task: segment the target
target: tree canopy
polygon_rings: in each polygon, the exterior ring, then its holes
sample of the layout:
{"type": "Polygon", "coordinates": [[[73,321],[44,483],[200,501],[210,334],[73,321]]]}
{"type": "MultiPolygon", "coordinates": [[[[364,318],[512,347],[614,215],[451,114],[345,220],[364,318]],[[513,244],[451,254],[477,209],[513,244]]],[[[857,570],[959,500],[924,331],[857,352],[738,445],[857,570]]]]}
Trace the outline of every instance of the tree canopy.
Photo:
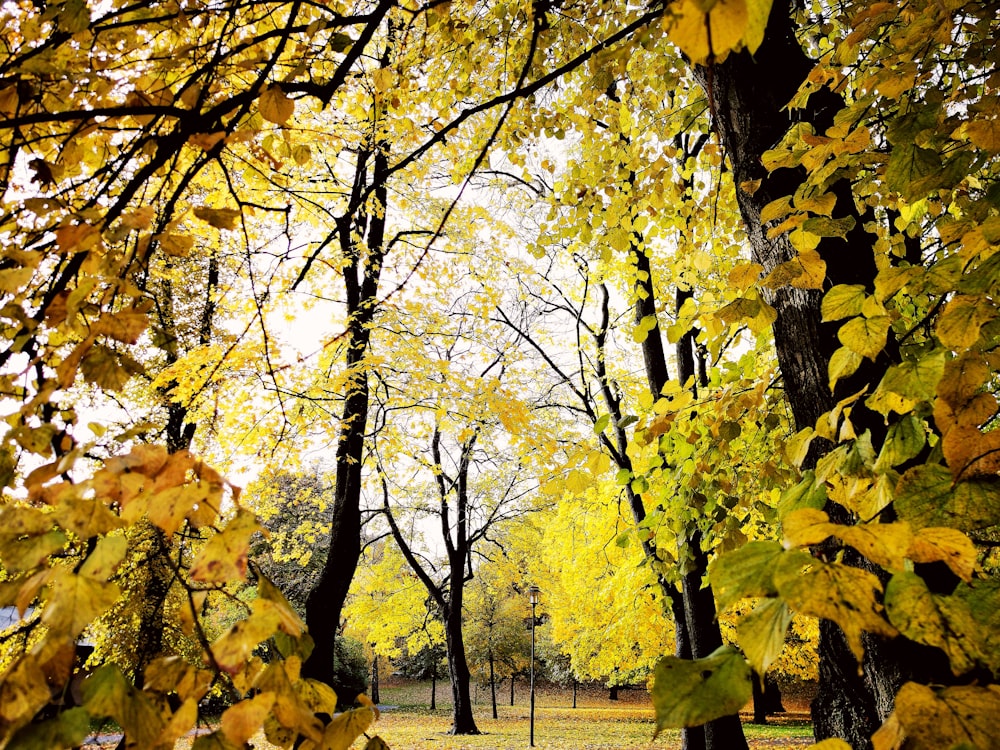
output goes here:
{"type": "MultiPolygon", "coordinates": [[[[197,747],[239,746],[260,729],[278,746],[347,748],[378,716],[369,700],[337,716],[332,669],[342,612],[366,541],[389,531],[459,637],[464,580],[502,558],[520,515],[550,511],[553,549],[583,533],[588,552],[611,541],[606,580],[559,582],[552,594],[647,607],[648,647],[672,634],[673,652],[656,662],[657,726],[683,726],[688,750],[745,746],[735,713],[751,696],[751,681],[777,663],[794,616],[818,618],[820,693],[813,708],[817,738],[825,748],[995,746],[1000,709],[996,544],[1000,515],[1000,436],[996,393],[1000,224],[1000,11],[990,0],[914,0],[904,3],[695,0],[626,4],[595,0],[391,0],[250,2],[37,0],[0,7],[0,393],[0,603],[23,617],[2,639],[0,745],[76,747],[94,719],[114,718],[134,746],[167,747],[203,719],[202,698],[225,691],[235,701],[197,747]],[[279,539],[260,567],[249,558],[270,531],[288,532],[296,518],[258,518],[241,494],[242,478],[297,478],[319,453],[331,478],[299,487],[322,512],[302,523],[324,540],[298,612],[267,575],[295,549],[279,539]],[[451,567],[437,580],[400,526],[433,505],[451,567]],[[84,670],[73,645],[84,633],[106,640],[84,670]],[[725,643],[716,612],[740,612],[735,641],[725,643]],[[131,659],[113,644],[146,643],[131,659]]],[[[379,563],[394,580],[405,575],[388,552],[379,563]]],[[[464,655],[452,664],[456,682],[469,679],[464,655]]],[[[499,609],[479,590],[475,607],[499,609]]]]}

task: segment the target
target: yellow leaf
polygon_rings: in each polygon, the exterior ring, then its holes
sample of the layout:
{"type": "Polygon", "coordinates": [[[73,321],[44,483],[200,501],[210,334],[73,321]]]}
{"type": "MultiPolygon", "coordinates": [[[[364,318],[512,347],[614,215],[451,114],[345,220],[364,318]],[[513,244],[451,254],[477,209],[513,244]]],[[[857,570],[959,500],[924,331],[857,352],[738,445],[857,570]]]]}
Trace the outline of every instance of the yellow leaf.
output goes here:
{"type": "Polygon", "coordinates": [[[196,217],[216,228],[222,230],[233,230],[237,228],[238,223],[242,216],[240,209],[221,208],[197,207],[192,210],[196,217]]]}
{"type": "Polygon", "coordinates": [[[295,106],[294,101],[285,96],[284,92],[278,86],[269,86],[262,91],[258,105],[261,116],[265,119],[283,126],[293,114],[295,106]]]}
{"type": "Polygon", "coordinates": [[[826,264],[815,250],[805,249],[799,251],[796,257],[775,267],[761,283],[765,286],[775,289],[787,285],[802,289],[817,289],[822,288],[826,272],[826,264]]]}
{"type": "Polygon", "coordinates": [[[840,626],[853,653],[860,663],[865,653],[860,634],[865,631],[891,638],[897,634],[897,630],[881,616],[881,608],[878,602],[882,589],[879,579],[870,572],[837,563],[826,563],[813,559],[806,562],[797,557],[788,557],[780,559],[774,574],[774,580],[779,594],[794,609],[804,614],[834,621],[840,626]]]}
{"type": "Polygon", "coordinates": [[[966,137],[976,146],[992,153],[1000,153],[1000,119],[977,119],[966,124],[963,129],[966,137]]]}
{"type": "Polygon", "coordinates": [[[959,295],[950,300],[939,318],[936,328],[937,337],[946,348],[963,349],[973,346],[978,340],[982,326],[997,317],[997,310],[988,299],[981,296],[959,295]]]}
{"type": "Polygon", "coordinates": [[[135,344],[148,324],[148,318],[145,310],[137,309],[130,309],[124,311],[103,315],[97,320],[92,329],[94,334],[103,335],[126,344],[135,344]]]}
{"type": "Polygon", "coordinates": [[[838,332],[838,338],[842,344],[858,354],[873,360],[885,347],[890,327],[890,320],[888,316],[879,316],[872,318],[856,317],[844,324],[838,332]]]}
{"type": "Polygon", "coordinates": [[[147,514],[150,521],[163,530],[168,536],[174,534],[195,507],[206,503],[218,508],[221,503],[221,488],[207,482],[198,481],[174,487],[157,493],[151,498],[147,514]]]}
{"type": "Polygon", "coordinates": [[[156,659],[148,665],[144,673],[145,679],[143,689],[168,694],[175,692],[182,700],[197,702],[207,693],[211,686],[213,675],[211,671],[198,668],[188,663],[181,656],[170,656],[156,659]]]}
{"type": "Polygon", "coordinates": [[[80,569],[80,574],[98,581],[107,581],[114,573],[125,556],[128,545],[128,541],[125,536],[120,535],[101,538],[80,569]]]}
{"type": "Polygon", "coordinates": [[[54,580],[52,586],[52,596],[42,613],[42,620],[53,632],[73,637],[78,636],[89,624],[113,605],[117,600],[120,592],[116,584],[93,579],[85,575],[78,575],[68,570],[61,570],[54,580]]]}
{"type": "Polygon", "coordinates": [[[253,651],[259,643],[271,637],[277,631],[279,623],[277,615],[272,611],[259,611],[256,607],[247,618],[235,624],[212,644],[211,653],[218,667],[231,675],[240,672],[245,666],[253,651]]]}
{"type": "Polygon", "coordinates": [[[176,742],[194,729],[198,719],[198,703],[196,699],[189,698],[184,700],[179,708],[171,715],[157,741],[159,747],[174,747],[176,742]]]}
{"type": "Polygon", "coordinates": [[[85,251],[94,247],[100,241],[100,234],[98,229],[88,224],[75,224],[61,227],[55,231],[56,241],[60,251],[64,253],[85,251]]]}
{"type": "Polygon", "coordinates": [[[977,551],[974,544],[969,537],[957,529],[945,527],[926,527],[915,533],[906,556],[915,563],[925,563],[943,561],[958,577],[967,582],[971,582],[977,559],[977,551]]]}
{"type": "MultiPolygon", "coordinates": [[[[670,5],[665,20],[670,38],[694,63],[704,64],[711,58],[722,61],[730,51],[740,48],[750,20],[747,0],[716,0],[709,9],[696,0],[680,0],[682,2],[670,5]]],[[[753,28],[754,40],[758,45],[757,33],[762,39],[763,29],[759,29],[753,28]]]]}
{"type": "Polygon", "coordinates": [[[975,748],[996,748],[996,729],[1000,724],[1000,691],[999,687],[956,686],[937,691],[929,687],[910,682],[903,685],[897,694],[895,712],[910,741],[918,741],[914,746],[921,749],[950,748],[962,745],[975,748]]]}
{"type": "Polygon", "coordinates": [[[225,131],[218,131],[210,133],[200,133],[192,134],[188,139],[188,143],[205,151],[211,151],[217,144],[225,139],[226,135],[225,131]]]}
{"type": "Polygon", "coordinates": [[[730,271],[728,279],[730,286],[742,292],[754,285],[756,283],[764,269],[761,264],[752,262],[740,264],[736,266],[730,271]]]}
{"type": "Polygon", "coordinates": [[[864,285],[850,285],[840,284],[831,288],[823,297],[821,309],[823,322],[828,322],[856,316],[861,314],[866,295],[864,285]]]}
{"type": "Polygon", "coordinates": [[[210,538],[191,564],[190,575],[193,580],[205,583],[223,583],[235,580],[246,580],[249,544],[249,540],[253,533],[261,529],[253,513],[240,509],[222,532],[210,538]]]}
{"type": "Polygon", "coordinates": [[[738,627],[738,637],[740,646],[746,655],[748,660],[759,675],[764,675],[769,666],[779,657],[784,645],[786,633],[792,619],[792,614],[787,605],[780,599],[771,598],[759,603],[751,612],[740,619],[738,627]]]}
{"type": "Polygon", "coordinates": [[[194,238],[190,236],[177,234],[168,232],[155,235],[154,238],[167,255],[175,257],[187,257],[194,244],[194,238]]]}
{"type": "Polygon", "coordinates": [[[792,210],[791,198],[787,196],[772,201],[765,206],[761,211],[760,218],[762,225],[782,218],[788,215],[792,210]]]}
{"type": "Polygon", "coordinates": [[[943,651],[948,657],[954,674],[963,674],[983,660],[984,639],[981,630],[975,621],[968,603],[954,596],[941,596],[933,594],[920,576],[911,572],[899,572],[892,576],[886,587],[885,598],[886,613],[891,623],[908,639],[943,651]]]}
{"type": "Polygon", "coordinates": [[[241,746],[259,731],[275,702],[275,696],[273,692],[263,692],[251,698],[240,702],[230,707],[222,714],[220,722],[222,731],[228,740],[236,746],[241,746]]]}
{"type": "Polygon", "coordinates": [[[326,750],[348,750],[355,740],[369,728],[374,720],[374,713],[372,709],[366,707],[347,711],[334,718],[326,727],[323,734],[322,747],[326,750]]]}
{"type": "Polygon", "coordinates": [[[846,347],[840,347],[832,355],[828,364],[829,387],[832,393],[837,382],[841,379],[849,377],[855,373],[863,361],[863,357],[853,350],[846,347]]]}
{"type": "Polygon", "coordinates": [[[833,534],[837,526],[829,522],[829,517],[824,511],[811,508],[800,508],[789,513],[782,519],[782,533],[788,547],[806,547],[818,544],[833,534]]]}

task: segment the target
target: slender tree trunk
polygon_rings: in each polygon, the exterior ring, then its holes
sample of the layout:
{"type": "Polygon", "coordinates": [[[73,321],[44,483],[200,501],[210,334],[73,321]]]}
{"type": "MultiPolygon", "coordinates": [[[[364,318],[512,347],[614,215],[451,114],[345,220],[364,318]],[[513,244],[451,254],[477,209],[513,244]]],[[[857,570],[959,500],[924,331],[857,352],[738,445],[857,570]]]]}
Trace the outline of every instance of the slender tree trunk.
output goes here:
{"type": "Polygon", "coordinates": [[[577,695],[578,681],[574,678],[572,683],[573,691],[573,699],[572,708],[575,709],[577,708],[577,695]]]}
{"type": "Polygon", "coordinates": [[[510,683],[510,705],[512,708],[515,704],[515,676],[511,674],[510,683]]]}
{"type": "Polygon", "coordinates": [[[492,650],[489,651],[489,674],[491,697],[492,713],[493,719],[498,719],[496,692],[496,684],[494,664],[494,658],[492,650]]]}
{"type": "Polygon", "coordinates": [[[452,591],[452,601],[446,613],[445,624],[448,662],[453,698],[453,724],[450,733],[458,735],[474,735],[480,733],[473,716],[470,686],[471,676],[467,661],[462,630],[461,605],[462,597],[459,593],[455,604],[455,588],[453,584],[452,591]]]}
{"type": "Polygon", "coordinates": [[[436,687],[437,667],[436,663],[433,667],[431,675],[432,688],[431,697],[430,707],[431,711],[436,710],[436,687]]]}
{"type": "MultiPolygon", "coordinates": [[[[346,367],[350,377],[343,408],[336,453],[336,474],[328,553],[319,580],[306,601],[306,623],[316,646],[303,666],[303,675],[331,683],[335,644],[341,613],[361,553],[361,518],[360,505],[363,453],[369,406],[369,385],[364,363],[370,338],[370,324],[374,316],[385,246],[385,209],[387,202],[388,155],[382,146],[375,150],[373,179],[376,185],[375,197],[382,209],[363,219],[368,228],[367,251],[363,258],[358,240],[354,235],[356,225],[355,216],[362,216],[360,205],[354,206],[338,221],[337,234],[342,254],[348,265],[343,271],[348,310],[346,367]]],[[[357,186],[365,184],[366,158],[362,153],[358,158],[355,193],[361,198],[357,186]]]]}
{"type": "MultiPolygon", "coordinates": [[[[791,195],[804,179],[801,170],[782,169],[768,175],[761,163],[762,152],[774,146],[792,124],[786,104],[813,67],[795,38],[789,0],[774,1],[764,41],[753,57],[747,53],[729,55],[724,62],[694,70],[713,105],[713,120],[733,170],[735,185],[761,179],[760,188],[752,193],[737,188],[737,196],[755,259],[768,271],[796,255],[785,235],[770,239],[760,218],[762,208],[773,199],[791,195]]],[[[839,628],[828,620],[820,623],[820,691],[812,707],[816,739],[842,737],[858,750],[871,747],[869,738],[891,711],[894,695],[903,677],[902,665],[882,640],[865,635],[866,658],[861,672],[839,628]]],[[[826,363],[838,346],[838,324],[822,323],[820,312],[821,292],[784,287],[771,293],[768,300],[778,313],[774,326],[775,345],[787,395],[798,428],[810,427],[844,395],[875,386],[881,365],[866,360],[855,375],[838,383],[836,395],[829,392],[826,363]]],[[[871,290],[876,272],[872,247],[875,238],[863,228],[873,217],[858,213],[848,181],[841,180],[830,187],[837,197],[835,218],[851,216],[857,221],[845,240],[825,238],[816,249],[827,264],[827,284],[855,283],[871,290]]],[[[795,119],[812,123],[818,135],[829,127],[844,101],[823,89],[810,98],[808,109],[795,111],[795,119]]],[[[887,428],[882,418],[866,413],[860,401],[851,415],[859,434],[869,428],[877,451],[887,428]]],[[[842,508],[829,503],[828,512],[833,520],[843,523],[850,520],[842,508]]],[[[830,445],[816,439],[807,462],[813,463],[830,445]]],[[[849,549],[844,559],[854,564],[867,564],[849,549]]]]}
{"type": "Polygon", "coordinates": [[[618,701],[618,686],[609,686],[609,701],[618,701]]]}
{"type": "Polygon", "coordinates": [[[374,654],[372,663],[371,686],[370,690],[371,694],[370,697],[373,703],[377,704],[380,702],[379,687],[379,668],[378,664],[379,660],[378,654],[374,654]]]}

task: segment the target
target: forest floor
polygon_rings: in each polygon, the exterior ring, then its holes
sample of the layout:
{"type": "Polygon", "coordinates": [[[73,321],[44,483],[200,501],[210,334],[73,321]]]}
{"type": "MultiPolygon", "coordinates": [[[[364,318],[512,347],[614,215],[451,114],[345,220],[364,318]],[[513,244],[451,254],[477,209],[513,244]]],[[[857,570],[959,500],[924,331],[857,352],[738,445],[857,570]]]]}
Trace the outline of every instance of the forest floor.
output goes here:
{"type": "MultiPolygon", "coordinates": [[[[395,678],[383,682],[380,691],[381,718],[368,732],[382,737],[392,750],[504,750],[528,747],[530,727],[527,684],[516,683],[514,706],[510,705],[509,681],[497,695],[497,719],[493,719],[489,689],[481,686],[473,691],[474,713],[481,735],[452,736],[448,733],[451,723],[450,685],[446,682],[437,684],[435,710],[430,710],[431,686],[429,681],[412,681],[395,678]]],[[[535,747],[544,750],[673,750],[680,747],[678,732],[669,729],[653,741],[654,719],[649,696],[644,688],[620,689],[617,700],[610,700],[607,688],[581,687],[577,694],[577,707],[573,708],[573,689],[544,684],[536,687],[536,704],[534,733],[535,747]]],[[[813,744],[808,702],[812,692],[809,685],[783,691],[784,713],[771,716],[767,725],[751,724],[751,706],[741,713],[749,746],[754,749],[783,750],[808,747],[813,744]]],[[[83,746],[89,749],[114,747],[120,736],[104,735],[99,741],[83,746]]],[[[273,747],[261,737],[252,738],[252,746],[258,750],[269,750],[273,747]]],[[[191,747],[192,738],[178,743],[178,750],[191,747]]],[[[364,737],[355,742],[354,748],[363,748],[364,737]]]]}

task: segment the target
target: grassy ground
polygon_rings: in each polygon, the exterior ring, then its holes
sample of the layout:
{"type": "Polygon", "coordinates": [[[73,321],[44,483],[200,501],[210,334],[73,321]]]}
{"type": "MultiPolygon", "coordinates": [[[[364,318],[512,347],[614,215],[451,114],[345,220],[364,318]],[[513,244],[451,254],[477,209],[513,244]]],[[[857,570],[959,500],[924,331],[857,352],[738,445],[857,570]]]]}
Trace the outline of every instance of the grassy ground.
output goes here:
{"type": "MultiPolygon", "coordinates": [[[[438,685],[438,708],[432,712],[427,707],[430,701],[430,683],[398,683],[382,688],[380,698],[386,709],[373,729],[395,750],[502,750],[527,746],[530,728],[527,689],[518,684],[514,706],[509,706],[509,686],[498,694],[498,719],[492,719],[488,690],[480,689],[475,698],[474,712],[481,735],[456,737],[447,734],[450,724],[450,687],[438,685]]],[[[610,701],[606,690],[578,691],[577,708],[572,709],[572,691],[543,686],[536,690],[535,746],[542,749],[621,750],[680,747],[676,732],[665,732],[653,742],[654,720],[648,696],[643,690],[620,691],[618,701],[610,701]]],[[[812,745],[811,726],[801,704],[786,700],[790,713],[774,718],[768,726],[744,725],[752,748],[797,748],[812,745]]]]}
{"type": "MultiPolygon", "coordinates": [[[[474,694],[474,714],[481,734],[477,736],[453,736],[448,733],[451,722],[450,685],[438,683],[436,709],[430,710],[430,682],[397,681],[381,687],[382,718],[369,730],[380,735],[393,750],[503,750],[528,747],[529,733],[528,687],[520,683],[516,685],[515,706],[510,706],[509,683],[498,694],[498,719],[493,719],[488,689],[479,688],[474,694]]],[[[572,691],[544,685],[536,688],[535,746],[541,750],[671,750],[679,747],[677,732],[667,731],[653,741],[654,721],[648,694],[643,690],[622,690],[617,701],[609,701],[607,689],[580,689],[577,698],[577,708],[572,708],[572,691]]],[[[751,749],[787,750],[812,746],[812,733],[807,704],[802,697],[786,694],[784,703],[789,712],[771,718],[767,726],[750,725],[748,714],[744,716],[744,727],[751,749]]],[[[260,736],[253,739],[252,744],[258,750],[271,750],[272,746],[260,736]]],[[[178,750],[191,747],[191,738],[177,744],[178,750]]],[[[114,741],[86,747],[114,747],[114,741]]],[[[362,737],[354,746],[360,749],[365,744],[362,737]]]]}

